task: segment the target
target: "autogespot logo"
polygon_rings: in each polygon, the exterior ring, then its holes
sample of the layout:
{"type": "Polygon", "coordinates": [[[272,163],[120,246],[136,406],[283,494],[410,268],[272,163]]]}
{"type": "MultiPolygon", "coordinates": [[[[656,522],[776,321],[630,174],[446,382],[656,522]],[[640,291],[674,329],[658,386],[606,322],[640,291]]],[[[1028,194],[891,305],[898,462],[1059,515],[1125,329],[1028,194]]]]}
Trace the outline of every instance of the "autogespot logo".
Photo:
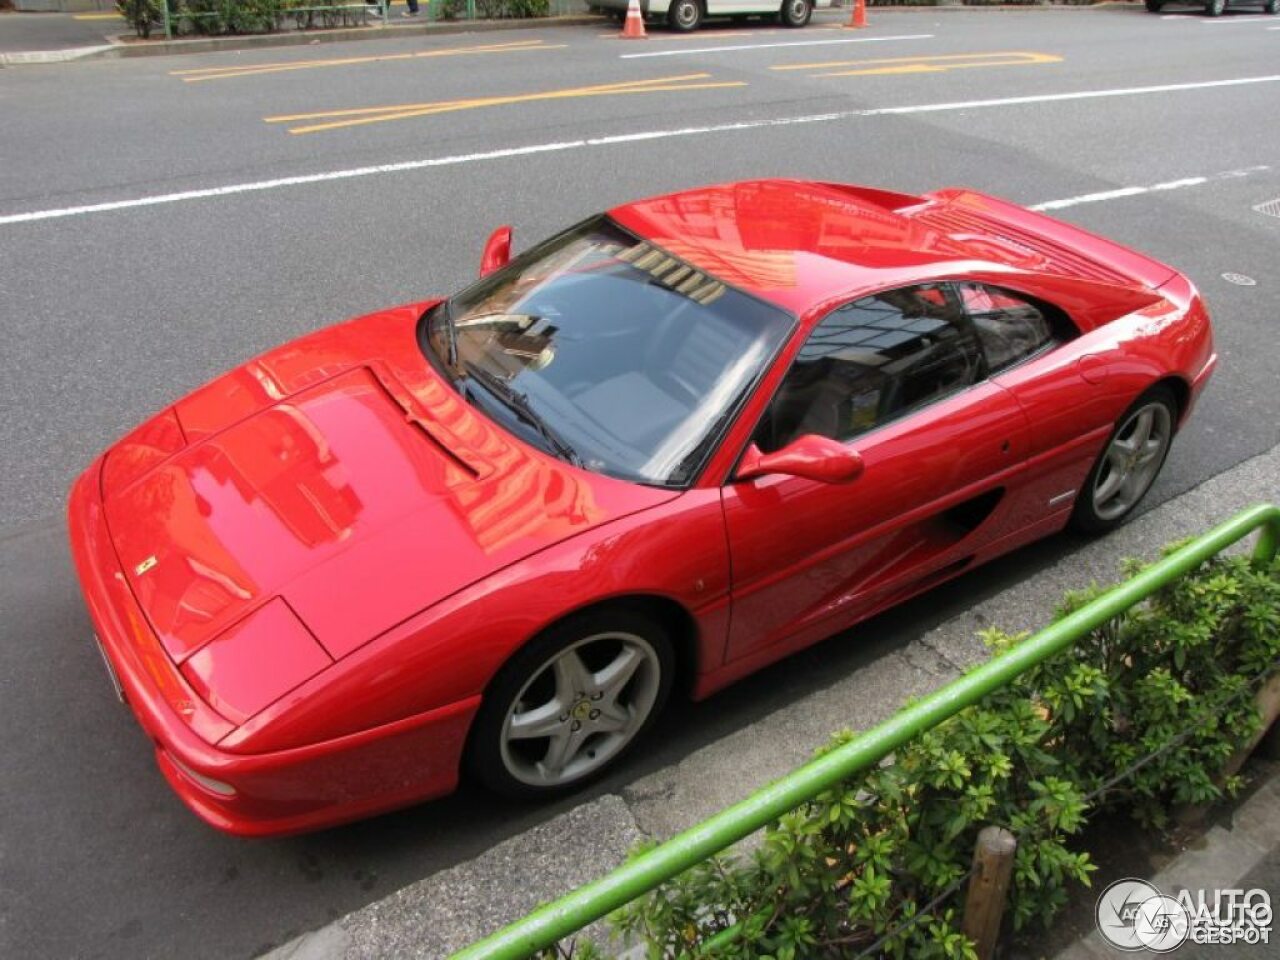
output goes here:
{"type": "Polygon", "coordinates": [[[1111,883],[1100,895],[1095,910],[1095,919],[1101,935],[1117,949],[1128,952],[1146,950],[1158,953],[1170,952],[1185,943],[1190,929],[1190,919],[1186,910],[1178,900],[1165,896],[1152,884],[1144,880],[1129,878],[1111,883]]]}

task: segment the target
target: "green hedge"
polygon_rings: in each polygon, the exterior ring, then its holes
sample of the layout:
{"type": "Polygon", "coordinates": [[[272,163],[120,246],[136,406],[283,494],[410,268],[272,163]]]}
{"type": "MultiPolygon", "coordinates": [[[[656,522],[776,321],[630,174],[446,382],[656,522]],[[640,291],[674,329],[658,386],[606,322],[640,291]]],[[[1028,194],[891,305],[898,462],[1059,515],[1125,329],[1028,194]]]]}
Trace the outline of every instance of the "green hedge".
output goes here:
{"type": "MultiPolygon", "coordinates": [[[[1217,558],[995,693],[911,742],[890,762],[830,791],[771,825],[753,852],[714,858],[618,912],[611,920],[616,930],[648,944],[650,958],[679,958],[735,922],[747,919],[743,935],[712,955],[733,960],[852,957],[867,949],[910,960],[974,957],[972,946],[960,931],[958,912],[977,832],[988,823],[1006,826],[1019,838],[1007,916],[1013,929],[1048,924],[1067,901],[1071,886],[1088,885],[1094,867],[1079,838],[1088,818],[1102,813],[1129,816],[1151,828],[1163,826],[1173,806],[1211,802],[1240,788],[1239,777],[1220,777],[1225,762],[1260,725],[1252,694],[1280,660],[1280,562],[1263,571],[1242,558],[1217,558]]],[[[982,639],[997,653],[1023,638],[991,630],[982,639]]],[[[583,960],[600,955],[595,945],[582,941],[558,952],[583,960]]],[[[1059,617],[1077,608],[1101,591],[1096,589],[1067,596],[1059,617]]]]}
{"type": "MultiPolygon", "coordinates": [[[[326,5],[326,0],[167,0],[172,34],[176,36],[205,35],[210,36],[271,33],[289,29],[316,29],[359,26],[369,22],[365,7],[356,0],[348,0],[347,5],[326,5]]],[[[545,17],[550,13],[550,0],[474,0],[476,18],[484,19],[511,19],[545,17]]],[[[117,9],[130,23],[139,37],[146,38],[163,31],[163,0],[117,0],[117,9]]],[[[468,11],[467,0],[421,0],[440,19],[464,19],[468,11]]]]}

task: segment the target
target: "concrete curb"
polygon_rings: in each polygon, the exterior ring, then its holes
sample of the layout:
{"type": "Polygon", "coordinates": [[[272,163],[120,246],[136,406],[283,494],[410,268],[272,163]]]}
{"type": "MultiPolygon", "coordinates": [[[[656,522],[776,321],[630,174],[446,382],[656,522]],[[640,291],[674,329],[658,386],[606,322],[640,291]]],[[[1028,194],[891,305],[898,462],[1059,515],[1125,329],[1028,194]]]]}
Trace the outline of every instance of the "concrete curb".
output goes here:
{"type": "Polygon", "coordinates": [[[95,59],[112,56],[116,46],[110,44],[55,50],[0,53],[0,67],[26,65],[61,63],[89,59],[95,59]]]}
{"type": "MultiPolygon", "coordinates": [[[[1104,538],[1085,541],[1050,566],[977,603],[920,636],[868,651],[869,660],[831,683],[657,771],[508,840],[476,858],[421,881],[266,954],[264,960],[361,960],[376,957],[441,958],[524,914],[532,903],[549,900],[619,864],[630,837],[666,837],[689,827],[809,759],[813,749],[841,728],[865,729],[887,718],[907,700],[941,686],[987,655],[974,632],[994,624],[1011,631],[1043,627],[1062,592],[1094,582],[1115,582],[1123,557],[1155,558],[1167,543],[1203,531],[1213,523],[1259,501],[1280,502],[1280,449],[1279,445],[1166,502],[1104,538]],[[537,870],[514,868],[533,863],[537,870]]],[[[1214,859],[1214,871],[1185,854],[1154,880],[1162,887],[1222,874],[1224,887],[1244,876],[1259,859],[1280,850],[1280,783],[1265,784],[1235,814],[1233,831],[1212,828],[1195,854],[1214,859]]],[[[1092,960],[1092,952],[1077,952],[1062,960],[1092,960]]]]}

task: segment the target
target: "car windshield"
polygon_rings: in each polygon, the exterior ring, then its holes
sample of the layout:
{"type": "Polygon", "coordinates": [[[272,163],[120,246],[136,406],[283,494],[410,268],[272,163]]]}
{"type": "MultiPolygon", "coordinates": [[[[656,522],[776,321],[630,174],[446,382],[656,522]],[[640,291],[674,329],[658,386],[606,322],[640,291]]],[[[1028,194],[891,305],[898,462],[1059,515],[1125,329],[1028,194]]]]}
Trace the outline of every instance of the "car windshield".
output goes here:
{"type": "Polygon", "coordinates": [[[679,486],[690,483],[725,424],[792,327],[792,316],[733,288],[600,216],[542,243],[460,293],[427,317],[428,347],[451,372],[463,394],[509,428],[557,456],[600,473],[649,484],[679,486]]]}

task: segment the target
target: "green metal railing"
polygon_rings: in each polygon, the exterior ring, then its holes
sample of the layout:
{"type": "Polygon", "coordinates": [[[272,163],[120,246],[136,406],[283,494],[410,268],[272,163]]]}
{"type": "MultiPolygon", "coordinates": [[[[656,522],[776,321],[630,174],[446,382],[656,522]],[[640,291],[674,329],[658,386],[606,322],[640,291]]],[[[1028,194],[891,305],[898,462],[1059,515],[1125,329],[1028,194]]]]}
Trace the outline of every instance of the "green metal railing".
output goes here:
{"type": "MultiPolygon", "coordinates": [[[[607,874],[457,953],[451,960],[520,960],[572,934],[753,833],[840,782],[872,766],[906,742],[976,702],[1041,661],[1071,646],[1075,641],[1256,530],[1261,530],[1253,555],[1256,563],[1269,563],[1275,558],[1280,537],[1280,506],[1258,505],[1233,517],[1021,643],[902,710],[879,725],[607,874]]],[[[705,949],[728,940],[738,931],[732,926],[703,945],[705,949]]]]}

